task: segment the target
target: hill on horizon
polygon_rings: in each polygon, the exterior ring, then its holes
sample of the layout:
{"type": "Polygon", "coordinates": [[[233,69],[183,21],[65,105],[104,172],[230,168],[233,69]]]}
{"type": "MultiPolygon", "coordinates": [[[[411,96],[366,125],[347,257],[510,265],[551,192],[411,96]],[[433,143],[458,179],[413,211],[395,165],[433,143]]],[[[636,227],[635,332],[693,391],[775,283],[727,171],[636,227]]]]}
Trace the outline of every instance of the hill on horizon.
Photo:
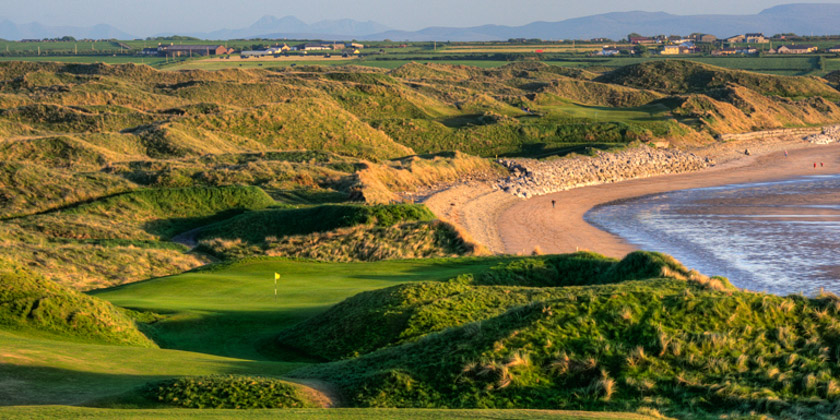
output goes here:
{"type": "MultiPolygon", "coordinates": [[[[547,40],[600,38],[621,39],[634,32],[646,35],[706,33],[724,37],[751,32],[760,32],[770,35],[780,33],[794,33],[804,35],[829,35],[838,33],[836,22],[840,21],[840,3],[802,3],[773,6],[753,15],[738,15],[722,13],[693,15],[677,15],[663,12],[637,11],[607,13],[568,19],[539,21],[520,26],[489,24],[471,27],[454,27],[432,26],[416,31],[393,29],[374,21],[359,21],[351,19],[324,20],[309,24],[293,16],[278,17],[267,15],[245,28],[226,28],[209,32],[171,31],[143,36],[182,35],[215,40],[261,38],[271,38],[347,40],[354,39],[372,41],[389,39],[399,41],[490,41],[517,38],[535,38],[547,40]]],[[[0,20],[0,38],[14,40],[30,38],[53,38],[68,35],[80,38],[106,38],[131,39],[136,37],[107,24],[84,27],[52,26],[36,22],[19,25],[8,20],[0,20]]]]}

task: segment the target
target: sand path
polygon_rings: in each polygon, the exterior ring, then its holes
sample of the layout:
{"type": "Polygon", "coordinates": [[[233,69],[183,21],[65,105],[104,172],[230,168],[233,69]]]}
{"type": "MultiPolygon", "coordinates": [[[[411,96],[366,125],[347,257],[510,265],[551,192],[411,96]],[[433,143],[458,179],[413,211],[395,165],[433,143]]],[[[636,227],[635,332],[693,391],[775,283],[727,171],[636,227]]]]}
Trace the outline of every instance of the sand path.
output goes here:
{"type": "Polygon", "coordinates": [[[589,250],[613,257],[619,258],[637,249],[623,239],[592,226],[584,220],[584,214],[595,206],[619,200],[670,191],[742,183],[768,181],[807,175],[840,173],[840,144],[824,145],[812,145],[800,141],[776,143],[759,147],[749,146],[753,156],[743,156],[744,145],[728,144],[707,152],[722,163],[708,169],[690,173],[665,175],[586,187],[540,196],[525,200],[497,191],[485,184],[470,184],[454,187],[433,196],[425,202],[436,214],[462,227],[477,241],[496,253],[529,254],[538,246],[543,253],[565,253],[580,250],[589,250]],[[556,207],[552,209],[551,200],[556,200],[556,207]],[[785,157],[783,150],[788,150],[789,156],[785,157]]]}

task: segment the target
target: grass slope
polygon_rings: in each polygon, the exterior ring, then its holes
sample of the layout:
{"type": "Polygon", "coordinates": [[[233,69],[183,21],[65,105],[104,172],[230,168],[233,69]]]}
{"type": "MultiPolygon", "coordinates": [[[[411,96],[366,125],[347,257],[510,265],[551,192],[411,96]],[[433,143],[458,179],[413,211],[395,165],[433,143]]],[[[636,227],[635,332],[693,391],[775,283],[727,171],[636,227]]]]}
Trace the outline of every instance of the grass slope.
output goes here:
{"type": "MultiPolygon", "coordinates": [[[[545,277],[545,265],[535,261],[506,267],[504,286],[484,286],[477,283],[423,284],[381,294],[347,301],[343,309],[362,315],[390,301],[395,313],[384,311],[378,317],[382,332],[361,332],[369,337],[388,336],[379,343],[406,342],[342,361],[310,367],[294,372],[292,376],[318,378],[338,384],[351,404],[376,407],[549,408],[620,411],[646,407],[680,417],[735,415],[756,412],[782,416],[800,415],[811,418],[834,418],[840,374],[832,360],[840,317],[840,300],[830,294],[811,299],[798,296],[782,297],[734,290],[723,282],[687,272],[666,257],[635,258],[602,272],[623,273],[618,278],[643,278],[601,285],[528,288],[514,285],[518,278],[545,277]]],[[[364,352],[367,343],[361,340],[349,344],[364,352]]]]}
{"type": "Polygon", "coordinates": [[[0,261],[0,325],[7,329],[33,330],[84,341],[148,347],[155,347],[154,343],[138,330],[134,320],[124,311],[103,300],[70,290],[14,264],[0,261]]]}
{"type": "MultiPolygon", "coordinates": [[[[185,273],[181,275],[151,280],[96,292],[92,294],[122,307],[167,315],[151,326],[150,334],[161,347],[258,360],[271,360],[277,357],[277,350],[270,340],[280,331],[326,310],[332,305],[356,293],[412,281],[449,279],[459,274],[482,270],[500,261],[496,258],[389,261],[370,263],[330,263],[295,261],[279,258],[261,258],[213,266],[209,269],[185,273]],[[277,298],[274,297],[274,272],[281,274],[277,298]]],[[[296,352],[284,355],[295,359],[296,352]]]]}
{"type": "Polygon", "coordinates": [[[359,294],[334,306],[324,313],[282,332],[278,338],[281,345],[295,348],[329,360],[343,359],[413,341],[431,333],[500,315],[511,308],[566,295],[563,286],[615,283],[633,279],[642,279],[670,276],[688,277],[692,275],[668,257],[653,253],[634,253],[619,261],[591,253],[582,253],[516,260],[499,264],[484,271],[462,276],[447,282],[406,284],[359,294]]]}

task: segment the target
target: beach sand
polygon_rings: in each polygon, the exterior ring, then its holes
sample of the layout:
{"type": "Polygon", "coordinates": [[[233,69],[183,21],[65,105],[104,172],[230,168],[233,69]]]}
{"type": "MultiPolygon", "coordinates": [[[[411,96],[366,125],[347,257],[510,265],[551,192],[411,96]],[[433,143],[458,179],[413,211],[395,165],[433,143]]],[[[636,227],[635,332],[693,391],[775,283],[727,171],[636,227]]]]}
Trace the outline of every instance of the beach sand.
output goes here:
{"type": "Polygon", "coordinates": [[[824,145],[811,145],[800,140],[748,145],[752,156],[743,155],[745,144],[720,144],[705,153],[721,163],[704,170],[690,173],[666,175],[579,188],[523,200],[492,189],[490,185],[478,183],[457,186],[438,193],[428,199],[426,203],[436,214],[462,227],[477,241],[495,253],[516,254],[530,254],[538,247],[542,253],[564,253],[587,250],[618,258],[637,249],[623,239],[588,224],[584,219],[584,214],[595,206],[619,200],[670,191],[742,183],[769,181],[807,175],[840,173],[840,144],[824,145]],[[551,200],[556,200],[556,207],[552,209],[551,200]],[[789,151],[786,158],[783,150],[789,151]]]}

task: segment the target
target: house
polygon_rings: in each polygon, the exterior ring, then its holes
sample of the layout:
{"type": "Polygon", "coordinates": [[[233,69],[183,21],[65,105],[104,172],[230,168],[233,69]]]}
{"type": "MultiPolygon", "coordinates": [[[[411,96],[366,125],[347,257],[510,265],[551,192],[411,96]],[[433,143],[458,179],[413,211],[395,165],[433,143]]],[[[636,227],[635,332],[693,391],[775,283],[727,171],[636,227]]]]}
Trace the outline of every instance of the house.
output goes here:
{"type": "Polygon", "coordinates": [[[297,51],[302,51],[323,50],[332,49],[328,46],[324,46],[324,44],[316,43],[306,43],[304,44],[300,44],[292,48],[297,51]]]}
{"type": "Polygon", "coordinates": [[[717,41],[717,37],[713,35],[707,34],[703,34],[697,38],[697,42],[704,43],[713,43],[717,41]]]}
{"type": "Polygon", "coordinates": [[[747,33],[745,36],[745,42],[748,43],[769,43],[769,40],[761,33],[747,33]]]}
{"type": "Polygon", "coordinates": [[[629,37],[628,39],[631,44],[638,45],[656,44],[657,42],[655,39],[647,37],[629,37]]]}
{"type": "Polygon", "coordinates": [[[160,54],[171,57],[185,56],[224,55],[233,53],[234,49],[230,48],[230,49],[222,45],[169,45],[158,47],[158,50],[160,54]]]}
{"type": "Polygon", "coordinates": [[[828,52],[833,53],[840,53],[840,45],[838,45],[833,47],[832,47],[827,50],[828,52]]]}
{"type": "Polygon", "coordinates": [[[160,54],[159,48],[155,47],[153,48],[143,48],[140,53],[141,55],[156,56],[160,54]]]}
{"type": "Polygon", "coordinates": [[[351,42],[352,43],[348,43],[344,46],[347,48],[358,49],[362,49],[365,47],[364,45],[359,43],[351,42]]]}
{"type": "Polygon", "coordinates": [[[730,48],[725,48],[717,50],[711,52],[712,55],[716,56],[737,55],[741,54],[748,55],[755,54],[759,51],[755,48],[751,47],[732,47],[730,48]]]}
{"type": "Polygon", "coordinates": [[[615,56],[623,54],[635,55],[636,51],[632,48],[622,47],[616,47],[604,46],[601,51],[595,53],[595,55],[602,56],[615,56]]]}
{"type": "Polygon", "coordinates": [[[671,55],[690,54],[696,52],[696,48],[693,43],[689,42],[685,42],[679,45],[667,45],[663,47],[661,54],[664,55],[671,55]]]}
{"type": "Polygon", "coordinates": [[[731,44],[732,43],[741,43],[745,42],[746,38],[744,35],[737,35],[725,39],[726,42],[731,44]]]}
{"type": "Polygon", "coordinates": [[[816,52],[818,49],[818,47],[810,45],[784,45],[777,48],[777,53],[782,54],[806,54],[816,52]]]}
{"type": "Polygon", "coordinates": [[[601,51],[597,52],[596,55],[603,56],[615,56],[620,54],[621,52],[619,48],[613,47],[603,47],[601,51]]]}

